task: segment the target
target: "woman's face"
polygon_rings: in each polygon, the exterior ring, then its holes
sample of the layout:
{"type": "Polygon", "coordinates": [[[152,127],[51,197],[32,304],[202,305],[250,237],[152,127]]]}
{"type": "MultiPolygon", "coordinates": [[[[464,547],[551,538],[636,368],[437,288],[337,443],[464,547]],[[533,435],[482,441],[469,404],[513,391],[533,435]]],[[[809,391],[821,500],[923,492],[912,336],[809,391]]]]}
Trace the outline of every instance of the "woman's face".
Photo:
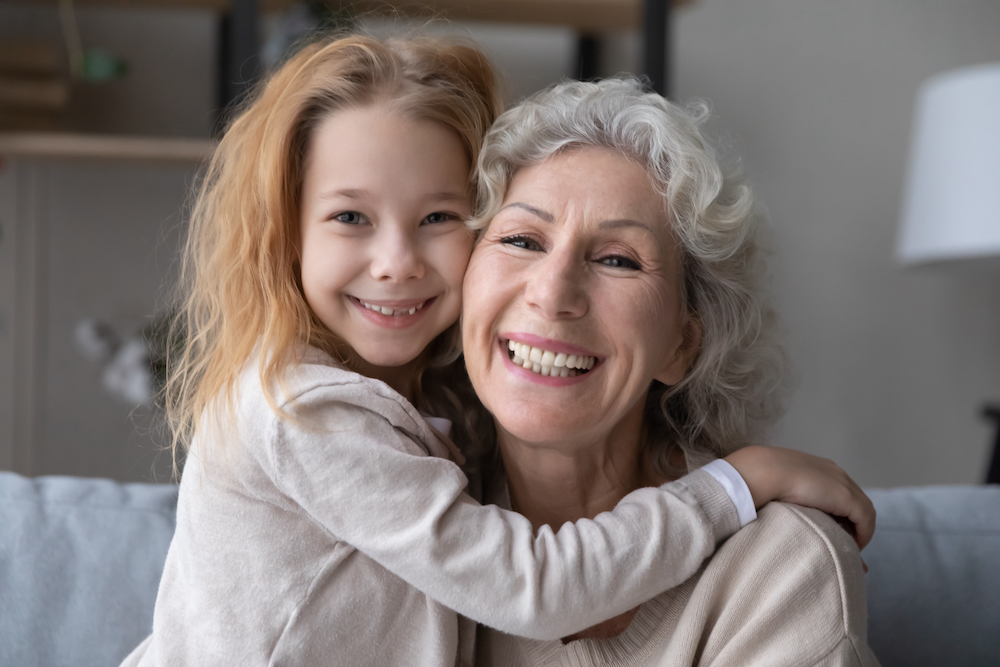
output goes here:
{"type": "Polygon", "coordinates": [[[654,191],[644,170],[618,153],[603,149],[585,148],[559,154],[516,173],[503,204],[473,252],[464,283],[463,343],[470,377],[480,398],[495,417],[501,431],[528,442],[548,442],[604,436],[640,406],[654,378],[671,385],[681,380],[697,349],[698,323],[681,311],[681,270],[679,253],[662,206],[662,197],[654,191]]]}

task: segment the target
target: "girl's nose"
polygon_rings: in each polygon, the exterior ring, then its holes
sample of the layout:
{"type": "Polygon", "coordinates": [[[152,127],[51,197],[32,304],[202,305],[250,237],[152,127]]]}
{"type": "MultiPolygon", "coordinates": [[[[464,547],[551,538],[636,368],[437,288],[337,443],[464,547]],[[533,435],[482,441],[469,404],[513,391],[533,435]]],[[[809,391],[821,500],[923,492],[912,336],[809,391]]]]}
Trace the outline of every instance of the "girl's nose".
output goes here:
{"type": "Polygon", "coordinates": [[[401,282],[423,278],[425,267],[417,240],[405,230],[393,225],[386,225],[376,233],[372,250],[372,255],[370,267],[373,278],[380,281],[401,282]]]}
{"type": "Polygon", "coordinates": [[[583,316],[588,311],[589,303],[586,290],[585,261],[570,250],[562,251],[557,250],[549,252],[543,261],[538,262],[531,273],[527,278],[524,293],[528,305],[549,319],[570,319],[583,316]]]}

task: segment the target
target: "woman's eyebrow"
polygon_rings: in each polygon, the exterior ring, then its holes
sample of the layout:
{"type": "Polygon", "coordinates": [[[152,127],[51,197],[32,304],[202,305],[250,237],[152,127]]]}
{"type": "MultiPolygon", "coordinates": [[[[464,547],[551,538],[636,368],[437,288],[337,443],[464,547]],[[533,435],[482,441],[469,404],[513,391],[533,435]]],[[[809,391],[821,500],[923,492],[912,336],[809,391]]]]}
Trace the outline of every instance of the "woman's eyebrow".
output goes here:
{"type": "Polygon", "coordinates": [[[612,229],[626,227],[634,227],[639,228],[655,236],[653,229],[647,224],[638,220],[626,218],[621,219],[614,219],[602,221],[599,225],[600,228],[610,228],[612,229]]]}
{"type": "Polygon", "coordinates": [[[521,208],[531,213],[546,222],[550,223],[554,223],[554,216],[551,214],[524,203],[520,202],[513,202],[505,206],[501,210],[512,207],[516,207],[521,208]]]}

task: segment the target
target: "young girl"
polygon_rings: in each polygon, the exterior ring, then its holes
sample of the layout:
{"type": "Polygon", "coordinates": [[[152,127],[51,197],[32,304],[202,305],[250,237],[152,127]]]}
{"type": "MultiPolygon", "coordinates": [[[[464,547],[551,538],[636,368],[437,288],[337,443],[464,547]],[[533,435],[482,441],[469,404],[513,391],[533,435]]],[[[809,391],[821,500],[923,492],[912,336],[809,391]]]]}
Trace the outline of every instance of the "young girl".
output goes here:
{"type": "MultiPolygon", "coordinates": [[[[168,554],[154,614],[153,633],[123,664],[304,665],[451,665],[470,662],[472,632],[461,632],[457,613],[507,632],[544,639],[566,636],[631,608],[692,575],[717,544],[753,516],[753,507],[788,493],[755,490],[752,464],[742,466],[750,487],[724,462],[661,487],[633,492],[611,513],[536,534],[523,516],[478,504],[467,494],[460,453],[413,406],[440,411],[447,388],[422,381],[424,371],[453,362],[458,356],[456,332],[463,276],[474,239],[463,223],[472,213],[471,173],[482,137],[500,110],[492,69],[482,54],[468,46],[427,40],[389,41],[349,37],[313,43],[288,61],[233,123],[217,150],[199,194],[186,247],[180,327],[185,347],[172,362],[166,397],[177,444],[189,443],[178,508],[176,533],[168,554]],[[626,571],[615,567],[625,556],[643,566],[626,571]]],[[[830,495],[845,485],[810,462],[787,476],[830,495]]],[[[863,541],[868,530],[856,499],[837,509],[858,521],[863,541]]]]}

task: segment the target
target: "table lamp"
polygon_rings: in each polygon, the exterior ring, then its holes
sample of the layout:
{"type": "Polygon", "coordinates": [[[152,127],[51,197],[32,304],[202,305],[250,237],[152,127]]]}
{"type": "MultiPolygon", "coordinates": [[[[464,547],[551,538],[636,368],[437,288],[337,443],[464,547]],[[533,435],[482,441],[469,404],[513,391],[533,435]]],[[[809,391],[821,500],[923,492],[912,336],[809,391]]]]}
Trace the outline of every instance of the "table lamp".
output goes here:
{"type": "MultiPolygon", "coordinates": [[[[918,96],[909,169],[902,209],[902,220],[897,251],[897,259],[904,265],[953,263],[956,268],[971,269],[1000,278],[1000,63],[963,68],[943,73],[926,81],[918,96]]],[[[1000,406],[987,406],[983,413],[998,424],[997,438],[987,475],[987,483],[1000,483],[1000,406]]]]}

